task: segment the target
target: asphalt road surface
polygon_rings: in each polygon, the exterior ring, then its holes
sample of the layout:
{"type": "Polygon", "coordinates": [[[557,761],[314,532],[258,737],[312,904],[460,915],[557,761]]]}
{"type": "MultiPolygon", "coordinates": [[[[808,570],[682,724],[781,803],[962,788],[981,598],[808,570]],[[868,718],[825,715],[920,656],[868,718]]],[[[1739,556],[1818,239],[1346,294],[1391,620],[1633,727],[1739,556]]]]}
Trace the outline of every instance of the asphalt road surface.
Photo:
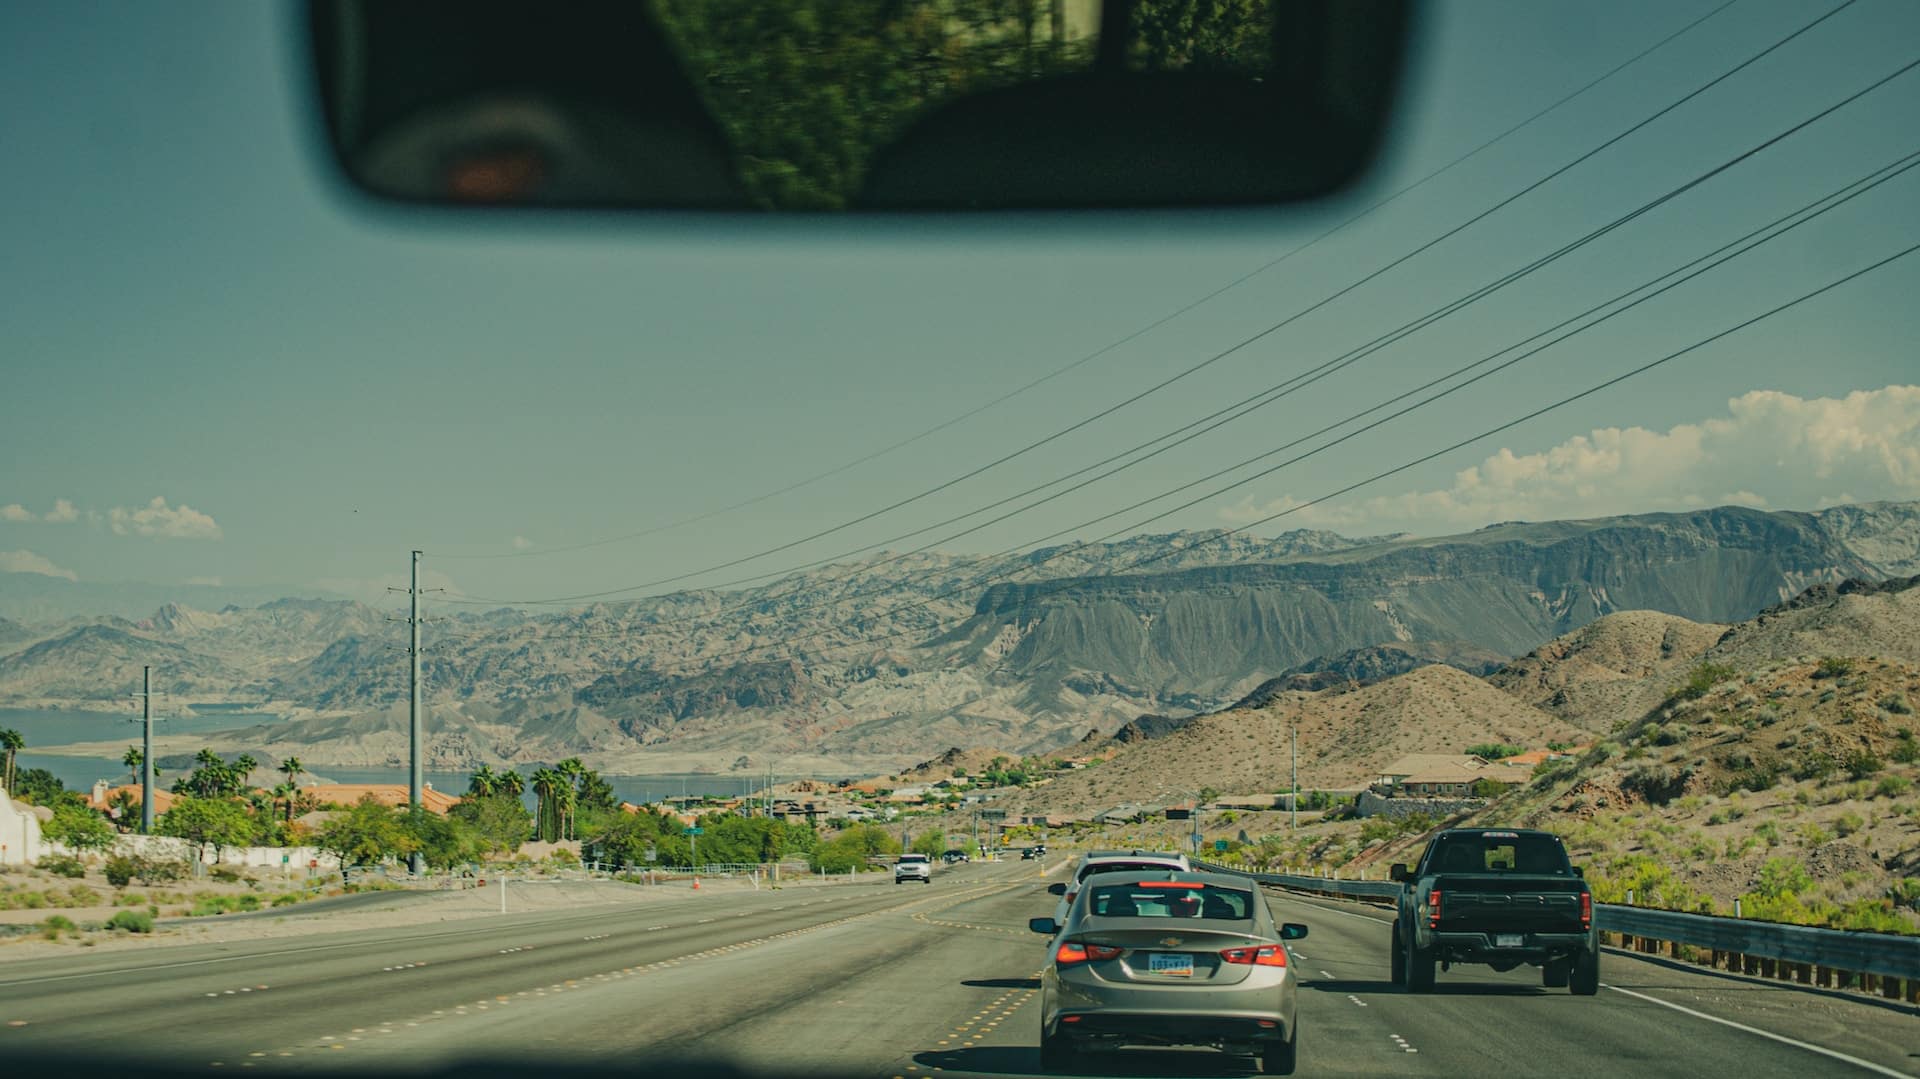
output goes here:
{"type": "MultiPolygon", "coordinates": [[[[1026,931],[1025,919],[1052,913],[1036,864],[1011,862],[940,869],[932,886],[866,882],[694,896],[643,905],[490,917],[404,929],[86,955],[0,965],[0,1056],[10,1074],[270,1072],[396,1074],[1011,1076],[1037,1074],[1038,978],[1046,941],[1026,931]]],[[[1294,954],[1301,976],[1301,1076],[1739,1076],[1920,1075],[1920,1019],[1909,1006],[1796,988],[1616,953],[1606,956],[1599,997],[1542,989],[1533,967],[1500,975],[1475,967],[1442,974],[1436,994],[1410,997],[1386,982],[1387,925],[1379,911],[1270,894],[1276,915],[1312,926],[1294,954]]],[[[1256,1074],[1255,1062],[1206,1050],[1145,1050],[1089,1055],[1080,1075],[1234,1076],[1256,1074]]]]}

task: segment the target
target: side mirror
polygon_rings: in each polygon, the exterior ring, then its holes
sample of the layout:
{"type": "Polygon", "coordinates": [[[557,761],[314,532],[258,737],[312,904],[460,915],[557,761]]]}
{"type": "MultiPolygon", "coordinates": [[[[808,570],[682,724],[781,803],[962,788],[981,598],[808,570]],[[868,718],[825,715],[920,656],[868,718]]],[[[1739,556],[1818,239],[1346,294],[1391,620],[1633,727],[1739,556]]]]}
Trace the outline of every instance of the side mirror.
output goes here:
{"type": "Polygon", "coordinates": [[[1301,923],[1284,923],[1280,928],[1280,939],[1289,941],[1303,939],[1309,935],[1309,927],[1301,923]]]}
{"type": "Polygon", "coordinates": [[[1390,866],[1389,876],[1392,881],[1403,882],[1411,880],[1412,876],[1408,865],[1404,863],[1395,863],[1390,866]]]}
{"type": "Polygon", "coordinates": [[[1028,923],[1030,931],[1041,934],[1051,936],[1058,932],[1059,926],[1052,918],[1031,918],[1028,923]]]}
{"type": "Polygon", "coordinates": [[[1047,891],[1050,895],[1064,896],[1067,886],[1063,883],[1054,883],[1048,886],[1047,891]]]}
{"type": "Polygon", "coordinates": [[[1571,870],[1574,876],[1578,878],[1584,879],[1584,868],[1580,866],[1572,866],[1571,870]]]}

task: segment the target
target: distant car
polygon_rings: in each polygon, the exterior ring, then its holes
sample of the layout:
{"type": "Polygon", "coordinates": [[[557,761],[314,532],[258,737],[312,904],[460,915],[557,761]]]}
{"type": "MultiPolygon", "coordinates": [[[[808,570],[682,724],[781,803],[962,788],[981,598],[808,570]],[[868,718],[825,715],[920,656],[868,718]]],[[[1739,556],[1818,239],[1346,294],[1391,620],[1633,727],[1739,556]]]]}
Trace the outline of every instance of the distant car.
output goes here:
{"type": "Polygon", "coordinates": [[[1264,900],[1247,879],[1207,873],[1132,872],[1095,875],[1076,899],[1064,924],[1050,918],[1031,919],[1029,929],[1053,937],[1053,953],[1042,973],[1040,1052],[1043,1069],[1068,1069],[1084,1049],[1135,1046],[1208,1045],[1234,1055],[1257,1056],[1268,1074],[1292,1074],[1297,1059],[1296,977],[1284,942],[1308,936],[1305,924],[1276,925],[1264,900]]]}
{"type": "Polygon", "coordinates": [[[941,856],[942,862],[946,864],[965,863],[970,861],[968,854],[962,850],[955,849],[943,852],[941,856]]]}
{"type": "Polygon", "coordinates": [[[911,880],[931,884],[931,860],[928,855],[915,853],[901,854],[894,867],[894,880],[897,885],[911,880]]]}
{"type": "Polygon", "coordinates": [[[1040,858],[1043,852],[1038,848],[1029,847],[1021,849],[1021,860],[1034,860],[1040,858]]]}
{"type": "Polygon", "coordinates": [[[1048,891],[1059,897],[1053,919],[1061,924],[1066,921],[1070,907],[1087,879],[1092,875],[1114,872],[1186,872],[1192,868],[1186,854],[1139,850],[1125,851],[1089,851],[1077,858],[1069,881],[1049,886],[1048,891]]]}

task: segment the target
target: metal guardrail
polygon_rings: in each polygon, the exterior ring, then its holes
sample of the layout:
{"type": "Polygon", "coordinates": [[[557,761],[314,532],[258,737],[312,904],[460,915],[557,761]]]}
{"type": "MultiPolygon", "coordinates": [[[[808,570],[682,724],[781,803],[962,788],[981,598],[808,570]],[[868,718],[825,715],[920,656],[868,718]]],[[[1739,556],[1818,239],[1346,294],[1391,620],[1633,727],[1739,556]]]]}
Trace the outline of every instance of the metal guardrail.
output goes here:
{"type": "MultiPolygon", "coordinates": [[[[1821,928],[1611,904],[1595,904],[1595,921],[1602,931],[1790,964],[1914,981],[1920,979],[1920,937],[1821,928]]],[[[1351,881],[1284,874],[1258,873],[1220,864],[1195,861],[1197,868],[1249,877],[1260,883],[1293,890],[1375,901],[1398,897],[1403,886],[1397,882],[1351,881]]]]}

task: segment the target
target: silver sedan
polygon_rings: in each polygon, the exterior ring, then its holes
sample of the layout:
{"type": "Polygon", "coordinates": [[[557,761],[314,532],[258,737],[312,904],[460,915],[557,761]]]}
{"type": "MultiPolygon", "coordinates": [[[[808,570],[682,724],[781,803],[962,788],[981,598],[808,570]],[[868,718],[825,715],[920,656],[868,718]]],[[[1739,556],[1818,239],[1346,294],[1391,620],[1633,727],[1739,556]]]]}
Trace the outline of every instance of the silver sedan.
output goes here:
{"type": "Polygon", "coordinates": [[[1087,881],[1062,924],[1049,917],[1030,920],[1031,930],[1053,936],[1053,953],[1042,977],[1041,1058],[1048,1071],[1068,1068],[1081,1050],[1141,1045],[1199,1045],[1260,1058],[1263,1072],[1292,1074],[1297,1054],[1296,979],[1284,941],[1305,938],[1306,925],[1276,925],[1255,884],[1242,878],[1202,872],[1105,873],[1087,881]]]}

